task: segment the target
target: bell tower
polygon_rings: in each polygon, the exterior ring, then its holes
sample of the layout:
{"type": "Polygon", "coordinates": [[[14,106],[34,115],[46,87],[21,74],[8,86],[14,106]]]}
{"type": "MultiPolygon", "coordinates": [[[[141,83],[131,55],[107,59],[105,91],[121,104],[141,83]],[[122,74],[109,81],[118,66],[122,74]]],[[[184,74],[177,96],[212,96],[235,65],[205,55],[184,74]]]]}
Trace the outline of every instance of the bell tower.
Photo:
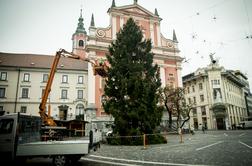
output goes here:
{"type": "Polygon", "coordinates": [[[83,21],[84,21],[83,17],[82,16],[82,10],[81,8],[80,15],[80,16],[78,20],[78,24],[77,28],[75,32],[72,36],[72,43],[73,43],[72,47],[72,51],[74,54],[79,55],[82,59],[86,58],[85,48],[87,39],[87,32],[85,30],[83,21]]]}

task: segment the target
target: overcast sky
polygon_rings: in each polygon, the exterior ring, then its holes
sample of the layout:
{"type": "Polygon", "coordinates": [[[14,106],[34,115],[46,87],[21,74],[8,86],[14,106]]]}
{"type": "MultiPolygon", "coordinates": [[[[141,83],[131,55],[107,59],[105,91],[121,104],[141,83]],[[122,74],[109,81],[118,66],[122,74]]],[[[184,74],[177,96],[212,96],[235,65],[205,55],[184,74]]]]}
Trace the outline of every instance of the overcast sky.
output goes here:
{"type": "MultiPolygon", "coordinates": [[[[251,87],[252,85],[252,1],[250,0],[138,0],[139,5],[152,12],[157,8],[159,16],[163,19],[161,22],[161,32],[167,38],[172,39],[172,30],[175,29],[179,43],[179,47],[181,51],[180,55],[188,60],[188,63],[183,63],[183,75],[193,72],[198,68],[206,66],[210,62],[209,53],[215,53],[214,57],[219,59],[219,63],[227,69],[240,70],[248,76],[251,87]],[[247,40],[246,36],[250,37],[247,40]]],[[[0,52],[44,54],[54,55],[59,48],[63,48],[70,51],[72,50],[72,45],[71,36],[76,30],[81,7],[83,8],[84,25],[88,33],[92,12],[94,15],[96,27],[109,27],[109,16],[106,12],[111,5],[112,0],[0,0],[0,52]]],[[[117,6],[132,4],[134,0],[115,0],[117,6]]]]}

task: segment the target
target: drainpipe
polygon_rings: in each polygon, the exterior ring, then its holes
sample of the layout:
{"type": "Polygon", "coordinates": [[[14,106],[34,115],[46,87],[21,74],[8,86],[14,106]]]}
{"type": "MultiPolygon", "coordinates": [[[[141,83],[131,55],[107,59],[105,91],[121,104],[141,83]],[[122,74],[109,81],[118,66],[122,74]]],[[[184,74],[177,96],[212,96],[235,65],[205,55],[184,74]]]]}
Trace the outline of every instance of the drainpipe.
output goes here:
{"type": "Polygon", "coordinates": [[[16,91],[15,102],[14,109],[14,113],[16,113],[17,105],[17,101],[19,88],[19,84],[20,74],[20,67],[18,70],[18,75],[17,82],[16,91]]]}

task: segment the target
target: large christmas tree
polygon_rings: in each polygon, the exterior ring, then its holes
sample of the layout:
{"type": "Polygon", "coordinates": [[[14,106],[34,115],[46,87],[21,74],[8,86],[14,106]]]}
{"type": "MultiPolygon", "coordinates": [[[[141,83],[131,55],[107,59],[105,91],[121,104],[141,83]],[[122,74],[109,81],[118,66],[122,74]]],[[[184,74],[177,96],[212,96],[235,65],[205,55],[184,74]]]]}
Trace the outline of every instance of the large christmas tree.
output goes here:
{"type": "Polygon", "coordinates": [[[106,56],[111,66],[108,71],[108,79],[106,80],[105,93],[106,98],[103,103],[104,108],[106,113],[110,114],[115,118],[113,133],[124,136],[140,135],[144,133],[149,134],[153,133],[155,128],[160,124],[162,114],[162,110],[158,108],[157,104],[158,102],[158,96],[157,89],[160,87],[161,83],[157,65],[153,65],[153,53],[151,53],[151,41],[143,39],[143,35],[140,27],[135,24],[134,20],[131,17],[117,34],[117,39],[113,42],[109,48],[109,55],[106,56]]]}

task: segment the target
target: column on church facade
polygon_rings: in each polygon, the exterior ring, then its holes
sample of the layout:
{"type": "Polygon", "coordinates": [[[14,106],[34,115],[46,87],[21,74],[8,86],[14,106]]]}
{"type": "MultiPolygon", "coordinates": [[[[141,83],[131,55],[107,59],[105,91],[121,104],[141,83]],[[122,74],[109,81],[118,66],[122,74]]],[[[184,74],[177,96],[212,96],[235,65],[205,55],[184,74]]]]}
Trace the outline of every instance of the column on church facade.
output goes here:
{"type": "MultiPolygon", "coordinates": [[[[88,108],[94,108],[95,104],[95,77],[93,73],[93,68],[91,63],[88,63],[88,108]]],[[[89,53],[89,58],[91,54],[92,53],[89,53]]]]}

